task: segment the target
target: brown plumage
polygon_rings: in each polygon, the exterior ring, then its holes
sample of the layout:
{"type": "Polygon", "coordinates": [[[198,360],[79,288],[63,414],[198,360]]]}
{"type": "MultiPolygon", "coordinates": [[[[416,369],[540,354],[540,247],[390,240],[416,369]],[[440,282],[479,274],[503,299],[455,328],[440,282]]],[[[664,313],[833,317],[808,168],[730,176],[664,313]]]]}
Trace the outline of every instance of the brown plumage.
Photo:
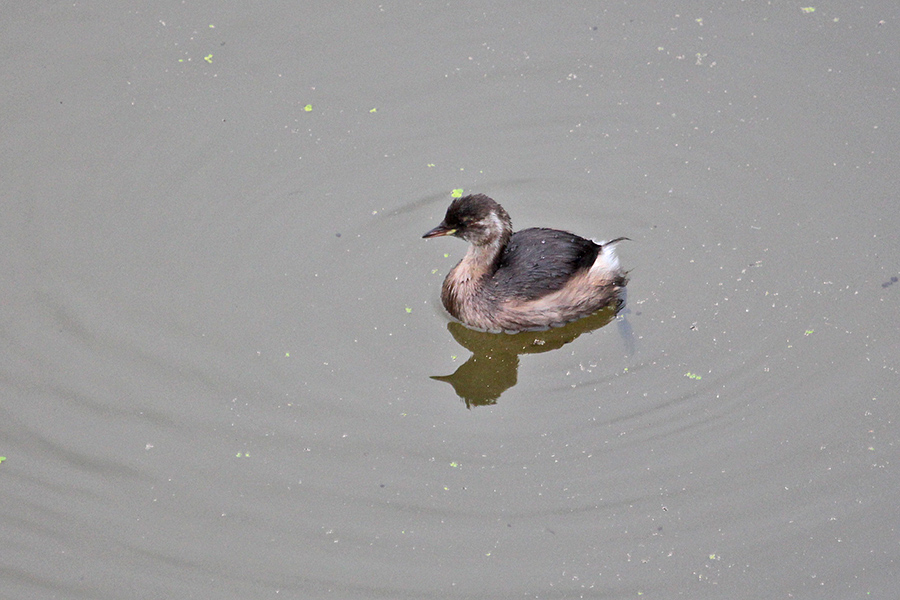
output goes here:
{"type": "Polygon", "coordinates": [[[425,234],[424,238],[453,235],[469,242],[470,246],[465,256],[448,274],[443,284],[441,298],[448,312],[467,326],[482,330],[514,332],[558,326],[588,315],[618,300],[627,281],[627,273],[621,269],[612,244],[628,238],[619,238],[600,244],[561,230],[532,228],[513,233],[509,215],[500,205],[484,194],[457,197],[451,204],[441,224],[425,234]]]}

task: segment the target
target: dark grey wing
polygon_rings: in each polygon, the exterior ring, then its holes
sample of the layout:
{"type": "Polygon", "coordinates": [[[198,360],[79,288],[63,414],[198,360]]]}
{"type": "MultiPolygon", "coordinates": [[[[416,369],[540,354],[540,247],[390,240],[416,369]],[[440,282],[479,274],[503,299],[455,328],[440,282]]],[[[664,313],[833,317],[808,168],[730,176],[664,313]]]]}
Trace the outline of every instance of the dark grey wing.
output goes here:
{"type": "Polygon", "coordinates": [[[531,228],[514,233],[501,257],[498,269],[492,278],[491,284],[492,290],[499,298],[514,297],[526,300],[533,300],[558,290],[577,272],[592,266],[601,248],[598,244],[565,231],[542,228],[531,228]]]}

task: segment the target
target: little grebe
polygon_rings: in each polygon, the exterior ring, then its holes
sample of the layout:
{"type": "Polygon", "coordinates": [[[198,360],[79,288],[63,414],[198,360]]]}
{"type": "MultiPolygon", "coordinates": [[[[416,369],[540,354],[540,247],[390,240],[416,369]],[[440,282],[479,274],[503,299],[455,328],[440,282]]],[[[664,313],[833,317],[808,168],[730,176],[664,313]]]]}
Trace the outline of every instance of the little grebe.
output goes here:
{"type": "Polygon", "coordinates": [[[457,198],[451,203],[441,224],[424,234],[424,238],[453,235],[471,243],[465,257],[452,269],[443,282],[441,297],[443,305],[450,314],[467,326],[482,330],[514,332],[558,326],[591,314],[617,301],[627,281],[627,274],[620,266],[612,244],[629,238],[619,238],[599,244],[564,231],[544,228],[532,228],[513,233],[509,215],[500,205],[486,195],[478,194],[457,198]]]}

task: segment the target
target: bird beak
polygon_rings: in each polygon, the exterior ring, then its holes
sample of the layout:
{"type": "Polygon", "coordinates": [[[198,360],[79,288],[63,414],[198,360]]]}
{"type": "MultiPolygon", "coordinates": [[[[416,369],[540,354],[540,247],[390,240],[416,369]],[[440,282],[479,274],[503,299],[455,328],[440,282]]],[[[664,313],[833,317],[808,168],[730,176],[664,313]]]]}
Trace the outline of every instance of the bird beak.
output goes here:
{"type": "Polygon", "coordinates": [[[424,238],[429,238],[441,236],[453,235],[456,231],[456,229],[452,229],[448,227],[443,223],[434,228],[429,231],[422,236],[424,238]]]}

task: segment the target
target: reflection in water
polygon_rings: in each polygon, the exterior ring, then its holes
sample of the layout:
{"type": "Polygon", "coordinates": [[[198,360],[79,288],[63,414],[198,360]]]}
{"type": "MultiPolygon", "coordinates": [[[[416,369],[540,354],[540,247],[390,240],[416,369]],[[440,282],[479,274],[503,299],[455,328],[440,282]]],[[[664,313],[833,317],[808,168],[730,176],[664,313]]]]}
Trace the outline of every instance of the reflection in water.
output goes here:
{"type": "Polygon", "coordinates": [[[494,404],[503,392],[516,384],[519,355],[539,353],[557,349],[574,340],[583,333],[590,332],[606,325],[613,320],[624,303],[617,302],[589,316],[561,327],[540,331],[521,332],[516,334],[490,333],[470,329],[457,322],[448,323],[448,329],[458,343],[474,354],[451,375],[431,377],[451,384],[459,397],[463,399],[468,407],[494,404]]]}
{"type": "Polygon", "coordinates": [[[635,338],[632,326],[626,316],[632,312],[629,308],[624,308],[627,304],[627,289],[623,287],[620,293],[620,299],[617,310],[617,313],[620,318],[617,321],[617,328],[626,350],[625,355],[631,357],[635,351],[635,338]]]}

